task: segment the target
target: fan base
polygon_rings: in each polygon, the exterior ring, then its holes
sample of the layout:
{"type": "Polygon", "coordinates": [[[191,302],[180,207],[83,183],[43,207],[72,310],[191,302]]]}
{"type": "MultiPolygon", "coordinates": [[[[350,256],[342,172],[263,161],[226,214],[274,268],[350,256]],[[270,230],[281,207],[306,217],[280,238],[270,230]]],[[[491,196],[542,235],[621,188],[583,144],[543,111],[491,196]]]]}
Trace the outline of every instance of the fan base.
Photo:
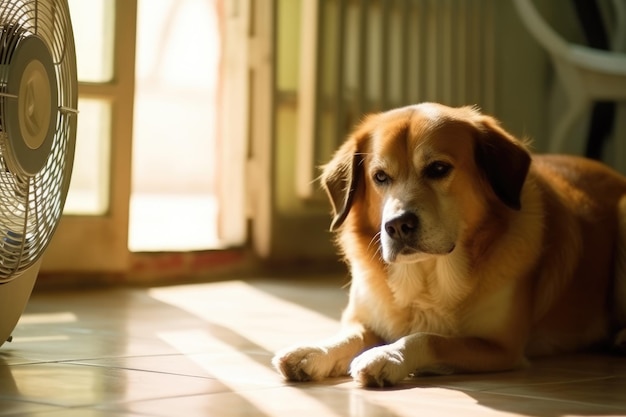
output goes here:
{"type": "Polygon", "coordinates": [[[8,282],[0,284],[0,346],[9,339],[30,297],[41,265],[42,260],[40,259],[31,267],[15,278],[8,282]]]}

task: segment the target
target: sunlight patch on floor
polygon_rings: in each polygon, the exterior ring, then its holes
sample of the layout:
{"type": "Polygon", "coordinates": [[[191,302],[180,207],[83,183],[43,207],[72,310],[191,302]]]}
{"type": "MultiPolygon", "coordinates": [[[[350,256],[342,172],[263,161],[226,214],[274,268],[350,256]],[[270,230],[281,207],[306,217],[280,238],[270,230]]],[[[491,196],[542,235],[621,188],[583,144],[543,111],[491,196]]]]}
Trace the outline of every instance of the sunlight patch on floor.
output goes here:
{"type": "MultiPolygon", "coordinates": [[[[339,322],[319,312],[259,289],[245,282],[232,280],[225,282],[202,285],[183,285],[172,287],[157,287],[149,290],[150,297],[185,311],[209,323],[233,331],[264,350],[272,352],[301,340],[318,340],[333,334],[339,330],[339,322]],[[272,338],[267,338],[265,334],[268,324],[286,330],[272,338]],[[292,326],[293,322],[302,323],[302,326],[292,326]],[[284,311],[290,311],[287,316],[284,311]]],[[[187,346],[187,350],[201,349],[201,346],[187,346]]],[[[326,303],[333,303],[335,299],[329,299],[326,303]]]]}

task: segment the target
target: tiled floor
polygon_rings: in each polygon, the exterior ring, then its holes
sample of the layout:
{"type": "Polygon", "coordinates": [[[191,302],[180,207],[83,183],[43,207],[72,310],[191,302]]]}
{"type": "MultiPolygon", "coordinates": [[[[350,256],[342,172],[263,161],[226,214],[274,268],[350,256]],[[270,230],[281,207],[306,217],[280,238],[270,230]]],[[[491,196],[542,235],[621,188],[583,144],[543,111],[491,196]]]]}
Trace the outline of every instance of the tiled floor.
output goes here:
{"type": "Polygon", "coordinates": [[[398,388],[383,390],[367,390],[356,387],[350,379],[344,378],[317,384],[285,384],[271,368],[269,362],[274,350],[295,342],[324,337],[336,330],[340,311],[346,300],[342,279],[296,282],[257,280],[132,290],[112,289],[84,292],[51,292],[34,294],[14,334],[14,341],[0,348],[0,416],[74,417],[109,416],[368,416],[486,416],[509,415],[547,416],[607,416],[626,415],[626,358],[586,355],[538,361],[524,371],[483,375],[432,377],[408,380],[398,388]]]}

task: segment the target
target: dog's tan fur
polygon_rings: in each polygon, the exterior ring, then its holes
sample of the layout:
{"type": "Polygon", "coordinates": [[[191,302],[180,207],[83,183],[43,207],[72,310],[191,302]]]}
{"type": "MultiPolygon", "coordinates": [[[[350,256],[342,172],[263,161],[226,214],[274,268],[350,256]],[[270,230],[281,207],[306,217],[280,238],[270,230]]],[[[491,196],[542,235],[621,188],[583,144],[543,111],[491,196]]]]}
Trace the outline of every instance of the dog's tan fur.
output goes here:
{"type": "MultiPolygon", "coordinates": [[[[350,373],[362,386],[393,385],[411,374],[502,371],[522,366],[528,357],[572,351],[608,344],[614,335],[626,326],[626,179],[600,163],[568,156],[531,156],[525,144],[502,129],[494,119],[468,107],[452,108],[430,102],[370,116],[356,129],[324,169],[321,181],[331,200],[334,216],[331,228],[338,231],[338,244],[350,267],[352,278],[349,303],[342,317],[342,332],[317,344],[292,347],[276,354],[273,363],[288,380],[313,380],[350,373]],[[415,223],[403,220],[406,212],[414,213],[415,223]]],[[[617,342],[624,344],[626,332],[622,330],[617,342]]]]}

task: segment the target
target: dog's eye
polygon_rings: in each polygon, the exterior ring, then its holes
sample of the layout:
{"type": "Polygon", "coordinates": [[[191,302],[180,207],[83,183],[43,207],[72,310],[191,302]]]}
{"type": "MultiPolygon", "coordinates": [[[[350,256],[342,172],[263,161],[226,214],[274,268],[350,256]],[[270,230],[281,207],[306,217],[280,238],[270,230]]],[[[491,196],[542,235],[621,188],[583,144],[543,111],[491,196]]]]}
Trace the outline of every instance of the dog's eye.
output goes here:
{"type": "Polygon", "coordinates": [[[429,164],[424,170],[425,176],[431,179],[439,179],[443,178],[449,174],[452,169],[452,165],[445,162],[440,161],[436,161],[429,164]]]}
{"type": "Polygon", "coordinates": [[[383,185],[387,184],[391,181],[390,180],[389,176],[383,171],[381,170],[377,170],[373,175],[373,179],[376,184],[383,185]]]}

